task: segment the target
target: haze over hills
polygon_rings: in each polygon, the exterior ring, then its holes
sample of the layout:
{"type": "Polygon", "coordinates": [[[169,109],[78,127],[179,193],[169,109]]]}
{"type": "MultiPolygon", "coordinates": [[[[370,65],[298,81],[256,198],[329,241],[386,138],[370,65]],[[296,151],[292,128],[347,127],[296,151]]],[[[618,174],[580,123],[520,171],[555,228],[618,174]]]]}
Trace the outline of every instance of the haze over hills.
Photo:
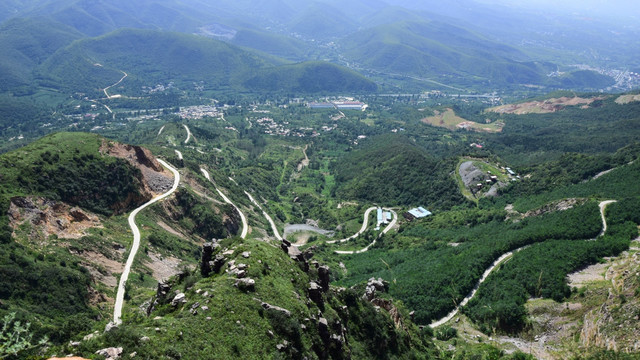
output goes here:
{"type": "Polygon", "coordinates": [[[640,333],[640,236],[640,90],[638,27],[623,20],[618,24],[591,11],[570,13],[548,0],[533,0],[545,8],[496,1],[328,0],[98,0],[7,0],[0,9],[0,77],[0,340],[0,358],[12,360],[78,356],[93,359],[497,359],[638,359],[640,333]]]}
{"type": "MultiPolygon", "coordinates": [[[[558,88],[598,90],[610,88],[609,81],[594,74],[616,77],[616,87],[627,90],[631,84],[619,76],[628,77],[624,70],[637,66],[638,47],[633,29],[620,27],[614,33],[608,30],[611,24],[600,19],[590,22],[564,14],[540,17],[534,10],[523,10],[494,4],[489,5],[469,0],[443,4],[437,2],[387,1],[369,2],[355,1],[344,4],[333,1],[306,1],[218,2],[214,4],[197,0],[178,2],[172,0],[152,1],[88,1],[80,0],[42,1],[11,3],[13,17],[22,18],[40,17],[39,22],[49,21],[52,28],[69,32],[71,27],[86,37],[94,37],[124,28],[133,28],[194,33],[217,38],[258,52],[295,61],[328,61],[347,66],[374,76],[379,83],[411,84],[411,76],[431,78],[453,85],[493,91],[498,85],[521,86],[537,85],[558,88]],[[567,75],[557,80],[548,76],[556,72],[567,75]],[[578,70],[595,72],[588,76],[584,72],[575,76],[570,74],[578,70]],[[397,83],[397,75],[408,77],[404,82],[397,83]],[[585,63],[591,67],[587,69],[573,66],[585,63]],[[225,29],[219,35],[216,29],[225,29]]],[[[25,81],[25,66],[16,66],[16,55],[6,54],[7,59],[0,61],[0,69],[13,82],[25,81]]],[[[57,38],[46,45],[49,50],[36,50],[49,54],[55,44],[61,45],[69,41],[64,34],[56,32],[47,36],[57,38]]],[[[22,26],[31,26],[34,34],[41,24],[25,22],[22,26]]]]}

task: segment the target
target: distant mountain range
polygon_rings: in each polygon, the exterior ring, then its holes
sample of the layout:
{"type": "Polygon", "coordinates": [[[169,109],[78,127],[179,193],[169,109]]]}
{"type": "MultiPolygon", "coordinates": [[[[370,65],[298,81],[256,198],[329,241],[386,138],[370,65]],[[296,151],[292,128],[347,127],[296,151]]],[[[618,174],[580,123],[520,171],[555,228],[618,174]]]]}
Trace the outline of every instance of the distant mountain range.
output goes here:
{"type": "MultiPolygon", "coordinates": [[[[579,90],[598,90],[614,83],[610,76],[576,70],[568,66],[588,62],[630,68],[640,67],[637,54],[640,49],[634,41],[637,30],[628,27],[609,32],[602,21],[589,24],[575,17],[540,16],[499,5],[488,5],[469,0],[442,3],[431,1],[417,3],[403,0],[375,1],[351,1],[345,4],[336,0],[306,1],[235,1],[225,0],[212,3],[202,0],[91,1],[87,0],[9,0],[0,5],[0,74],[3,79],[0,91],[12,91],[25,86],[33,86],[34,76],[48,87],[85,90],[106,86],[104,82],[118,76],[128,66],[133,75],[130,80],[153,81],[170,73],[179,81],[196,79],[218,86],[247,89],[246,85],[262,83],[279,70],[272,68],[261,74],[259,69],[293,62],[322,61],[350,67],[354,70],[376,75],[376,81],[389,76],[419,77],[476,89],[498,89],[505,86],[536,85],[579,90]],[[224,41],[242,48],[231,47],[212,41],[201,41],[178,33],[196,34],[224,41]],[[552,78],[547,75],[559,69],[567,75],[563,78],[552,78]],[[65,69],[77,68],[78,76],[71,80],[65,69]],[[147,35],[130,31],[125,29],[145,29],[147,35]],[[103,65],[100,69],[90,68],[96,63],[103,65]],[[225,29],[220,34],[209,29],[225,29]],[[150,41],[138,45],[134,41],[150,41]]],[[[341,89],[330,80],[325,91],[352,91],[354,73],[338,67],[324,67],[347,77],[349,86],[341,89]]],[[[283,90],[305,90],[297,85],[283,90]]],[[[359,90],[374,88],[369,83],[359,90]]]]}

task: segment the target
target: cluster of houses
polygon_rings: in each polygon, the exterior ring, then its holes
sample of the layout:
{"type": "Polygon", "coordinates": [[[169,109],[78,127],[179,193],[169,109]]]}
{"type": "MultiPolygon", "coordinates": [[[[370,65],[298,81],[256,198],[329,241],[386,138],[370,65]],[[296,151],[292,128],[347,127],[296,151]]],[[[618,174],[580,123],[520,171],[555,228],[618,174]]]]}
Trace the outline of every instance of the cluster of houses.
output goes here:
{"type": "Polygon", "coordinates": [[[285,127],[285,125],[289,125],[289,122],[285,121],[282,125],[274,121],[274,119],[268,117],[264,117],[256,120],[259,126],[265,128],[264,133],[270,135],[288,136],[299,137],[304,137],[309,136],[314,137],[320,134],[312,128],[308,128],[290,129],[285,127]]]}
{"type": "Polygon", "coordinates": [[[181,107],[178,113],[179,116],[184,119],[201,119],[205,117],[220,117],[223,113],[214,105],[201,105],[197,106],[181,107]]]}

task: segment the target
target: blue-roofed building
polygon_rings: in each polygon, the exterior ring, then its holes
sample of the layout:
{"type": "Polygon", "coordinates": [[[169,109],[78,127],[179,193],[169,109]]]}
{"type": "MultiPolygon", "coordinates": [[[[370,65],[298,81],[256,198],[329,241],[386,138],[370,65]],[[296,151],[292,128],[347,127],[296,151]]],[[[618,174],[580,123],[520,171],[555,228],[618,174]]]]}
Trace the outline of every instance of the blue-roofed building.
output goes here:
{"type": "Polygon", "coordinates": [[[432,213],[423,207],[420,207],[409,210],[405,215],[405,218],[407,218],[411,220],[416,219],[423,218],[432,215],[432,213]]]}
{"type": "Polygon", "coordinates": [[[383,212],[381,208],[378,208],[377,211],[377,221],[378,225],[384,223],[385,221],[384,222],[383,212]]]}

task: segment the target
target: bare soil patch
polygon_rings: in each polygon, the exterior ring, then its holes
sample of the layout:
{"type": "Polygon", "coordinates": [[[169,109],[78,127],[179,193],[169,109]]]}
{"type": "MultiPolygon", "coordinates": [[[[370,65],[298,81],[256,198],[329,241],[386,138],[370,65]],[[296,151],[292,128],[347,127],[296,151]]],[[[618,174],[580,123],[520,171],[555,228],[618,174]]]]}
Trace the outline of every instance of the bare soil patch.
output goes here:
{"type": "Polygon", "coordinates": [[[588,108],[594,101],[604,99],[601,97],[586,98],[574,97],[562,97],[560,98],[553,98],[542,101],[537,101],[515,104],[511,104],[495,107],[487,110],[487,111],[504,114],[515,114],[520,115],[536,113],[552,113],[563,110],[566,106],[572,106],[583,105],[583,108],[588,108]]]}
{"type": "Polygon", "coordinates": [[[153,252],[149,251],[149,257],[152,261],[144,264],[152,270],[154,279],[158,281],[164,281],[172,276],[176,275],[182,271],[180,269],[182,264],[182,260],[171,256],[165,257],[158,253],[153,252]]]}
{"type": "Polygon", "coordinates": [[[38,197],[17,197],[12,199],[8,213],[11,227],[15,230],[19,227],[27,222],[31,224],[31,234],[28,235],[30,239],[43,241],[47,240],[50,235],[55,235],[60,238],[73,239],[77,239],[87,235],[86,231],[90,228],[99,228],[103,227],[97,215],[93,214],[78,207],[74,207],[62,202],[58,202],[38,197]]]}

